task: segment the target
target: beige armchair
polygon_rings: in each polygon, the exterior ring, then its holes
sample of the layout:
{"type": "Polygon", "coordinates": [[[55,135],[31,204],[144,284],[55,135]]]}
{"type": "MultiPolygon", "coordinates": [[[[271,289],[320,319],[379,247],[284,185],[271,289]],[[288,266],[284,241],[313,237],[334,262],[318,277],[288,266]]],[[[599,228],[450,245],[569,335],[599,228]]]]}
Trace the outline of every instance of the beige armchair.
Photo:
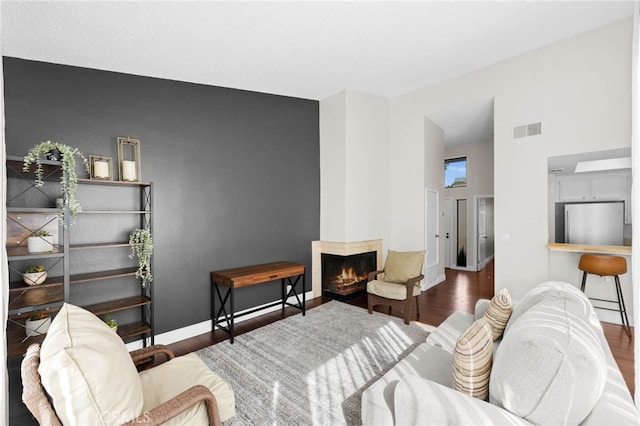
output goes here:
{"type": "Polygon", "coordinates": [[[424,277],[421,272],[426,251],[398,252],[389,250],[383,270],[371,272],[368,277],[367,289],[368,305],[368,312],[372,314],[374,305],[389,305],[389,315],[393,306],[404,314],[404,323],[410,324],[412,304],[415,300],[417,314],[419,317],[419,306],[417,296],[421,293],[420,282],[424,277]]]}
{"type": "Polygon", "coordinates": [[[175,357],[167,346],[155,345],[129,353],[121,339],[99,319],[87,311],[65,303],[54,320],[41,347],[37,344],[29,346],[22,364],[23,401],[41,425],[78,424],[116,425],[120,424],[173,425],[209,424],[217,425],[235,415],[235,401],[232,389],[224,380],[211,371],[196,354],[175,357]],[[138,373],[136,366],[161,353],[167,361],[138,373]]]}

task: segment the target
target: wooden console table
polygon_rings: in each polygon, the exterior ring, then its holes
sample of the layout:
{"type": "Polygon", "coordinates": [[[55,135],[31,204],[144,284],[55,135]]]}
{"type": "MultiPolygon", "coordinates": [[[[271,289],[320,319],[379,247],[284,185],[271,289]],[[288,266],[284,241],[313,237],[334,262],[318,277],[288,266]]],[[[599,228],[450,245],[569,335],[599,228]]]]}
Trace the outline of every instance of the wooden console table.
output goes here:
{"type": "Polygon", "coordinates": [[[281,304],[283,311],[286,305],[301,309],[305,316],[305,265],[282,261],[210,272],[212,287],[211,301],[212,305],[212,333],[217,327],[230,334],[230,342],[234,343],[234,321],[236,317],[249,314],[257,311],[281,304]],[[234,299],[235,288],[250,286],[273,281],[280,279],[282,288],[281,294],[282,300],[239,314],[235,314],[234,299]],[[288,303],[287,299],[291,296],[295,296],[297,304],[288,303]],[[302,278],[301,289],[302,301],[296,287],[302,278]],[[221,293],[221,287],[226,287],[226,294],[221,293]],[[220,305],[216,311],[216,298],[220,305]],[[221,316],[226,326],[220,324],[221,316]],[[287,282],[291,286],[287,292],[287,282]],[[296,281],[291,281],[294,276],[296,281]],[[227,312],[227,301],[229,308],[227,312]]]}

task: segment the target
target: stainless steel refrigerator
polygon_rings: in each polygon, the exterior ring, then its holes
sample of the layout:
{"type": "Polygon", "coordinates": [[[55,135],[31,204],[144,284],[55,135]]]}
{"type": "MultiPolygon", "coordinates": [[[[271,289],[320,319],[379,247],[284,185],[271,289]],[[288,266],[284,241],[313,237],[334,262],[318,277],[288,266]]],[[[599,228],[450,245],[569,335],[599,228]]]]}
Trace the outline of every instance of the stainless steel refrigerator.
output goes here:
{"type": "Polygon", "coordinates": [[[565,233],[565,242],[576,244],[613,245],[623,245],[624,219],[624,202],[600,202],[595,203],[566,204],[564,207],[565,233]]]}

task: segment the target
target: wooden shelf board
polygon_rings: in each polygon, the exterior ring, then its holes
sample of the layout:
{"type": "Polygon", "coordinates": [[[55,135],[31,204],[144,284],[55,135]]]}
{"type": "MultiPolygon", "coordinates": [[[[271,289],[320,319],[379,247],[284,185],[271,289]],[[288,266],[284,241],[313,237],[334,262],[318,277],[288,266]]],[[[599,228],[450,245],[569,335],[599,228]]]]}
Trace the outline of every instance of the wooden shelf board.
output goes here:
{"type": "Polygon", "coordinates": [[[134,296],[125,298],[113,300],[96,304],[84,306],[83,308],[93,313],[97,316],[119,311],[130,309],[136,307],[143,306],[151,303],[150,299],[143,296],[134,296]]]}
{"type": "Polygon", "coordinates": [[[106,248],[129,247],[130,245],[128,241],[126,242],[100,243],[76,244],[70,245],[69,249],[72,250],[99,249],[106,248]]]}
{"type": "Polygon", "coordinates": [[[14,260],[21,260],[41,258],[48,258],[63,257],[64,253],[63,249],[58,245],[54,245],[52,252],[30,253],[26,246],[14,246],[6,247],[8,259],[9,261],[14,260]]]}
{"type": "Polygon", "coordinates": [[[151,332],[151,328],[146,324],[142,322],[138,322],[134,323],[126,324],[122,325],[118,325],[117,334],[123,339],[127,339],[133,337],[142,335],[147,334],[151,332]]]}
{"type": "Polygon", "coordinates": [[[26,307],[18,309],[11,309],[10,307],[10,312],[8,316],[9,322],[6,324],[11,324],[12,322],[19,321],[21,322],[28,318],[32,312],[37,311],[43,311],[41,310],[49,311],[52,315],[58,312],[64,303],[61,298],[60,300],[45,304],[26,307]]]}
{"type": "Polygon", "coordinates": [[[72,275],[70,278],[70,282],[73,284],[96,281],[127,276],[135,275],[137,270],[136,266],[131,268],[125,268],[113,270],[79,274],[72,275]]]}
{"type": "Polygon", "coordinates": [[[7,212],[26,213],[44,213],[57,214],[59,210],[58,208],[50,207],[17,207],[7,207],[6,210],[7,212]]]}
{"type": "Polygon", "coordinates": [[[48,277],[42,284],[34,285],[29,285],[21,281],[16,281],[10,282],[9,287],[9,293],[17,293],[23,291],[37,290],[38,289],[53,287],[58,287],[62,286],[63,281],[63,277],[48,277]]]}
{"type": "Polygon", "coordinates": [[[150,211],[140,210],[112,210],[108,211],[104,210],[92,210],[90,211],[83,211],[79,213],[80,215],[99,214],[150,214],[150,211]]]}
{"type": "Polygon", "coordinates": [[[95,180],[82,178],[78,178],[78,183],[83,184],[95,185],[112,186],[148,186],[151,184],[147,182],[129,182],[113,180],[95,180]]]}

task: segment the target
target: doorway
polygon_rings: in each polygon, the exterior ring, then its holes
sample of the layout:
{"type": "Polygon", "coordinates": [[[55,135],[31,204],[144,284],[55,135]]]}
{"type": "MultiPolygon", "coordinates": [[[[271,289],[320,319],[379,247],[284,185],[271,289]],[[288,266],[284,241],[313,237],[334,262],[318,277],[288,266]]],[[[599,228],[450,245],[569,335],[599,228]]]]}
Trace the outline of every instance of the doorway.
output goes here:
{"type": "Polygon", "coordinates": [[[476,234],[477,260],[477,271],[484,269],[488,262],[493,259],[494,253],[494,201],[493,197],[476,197],[476,226],[477,230],[476,234]]]}

